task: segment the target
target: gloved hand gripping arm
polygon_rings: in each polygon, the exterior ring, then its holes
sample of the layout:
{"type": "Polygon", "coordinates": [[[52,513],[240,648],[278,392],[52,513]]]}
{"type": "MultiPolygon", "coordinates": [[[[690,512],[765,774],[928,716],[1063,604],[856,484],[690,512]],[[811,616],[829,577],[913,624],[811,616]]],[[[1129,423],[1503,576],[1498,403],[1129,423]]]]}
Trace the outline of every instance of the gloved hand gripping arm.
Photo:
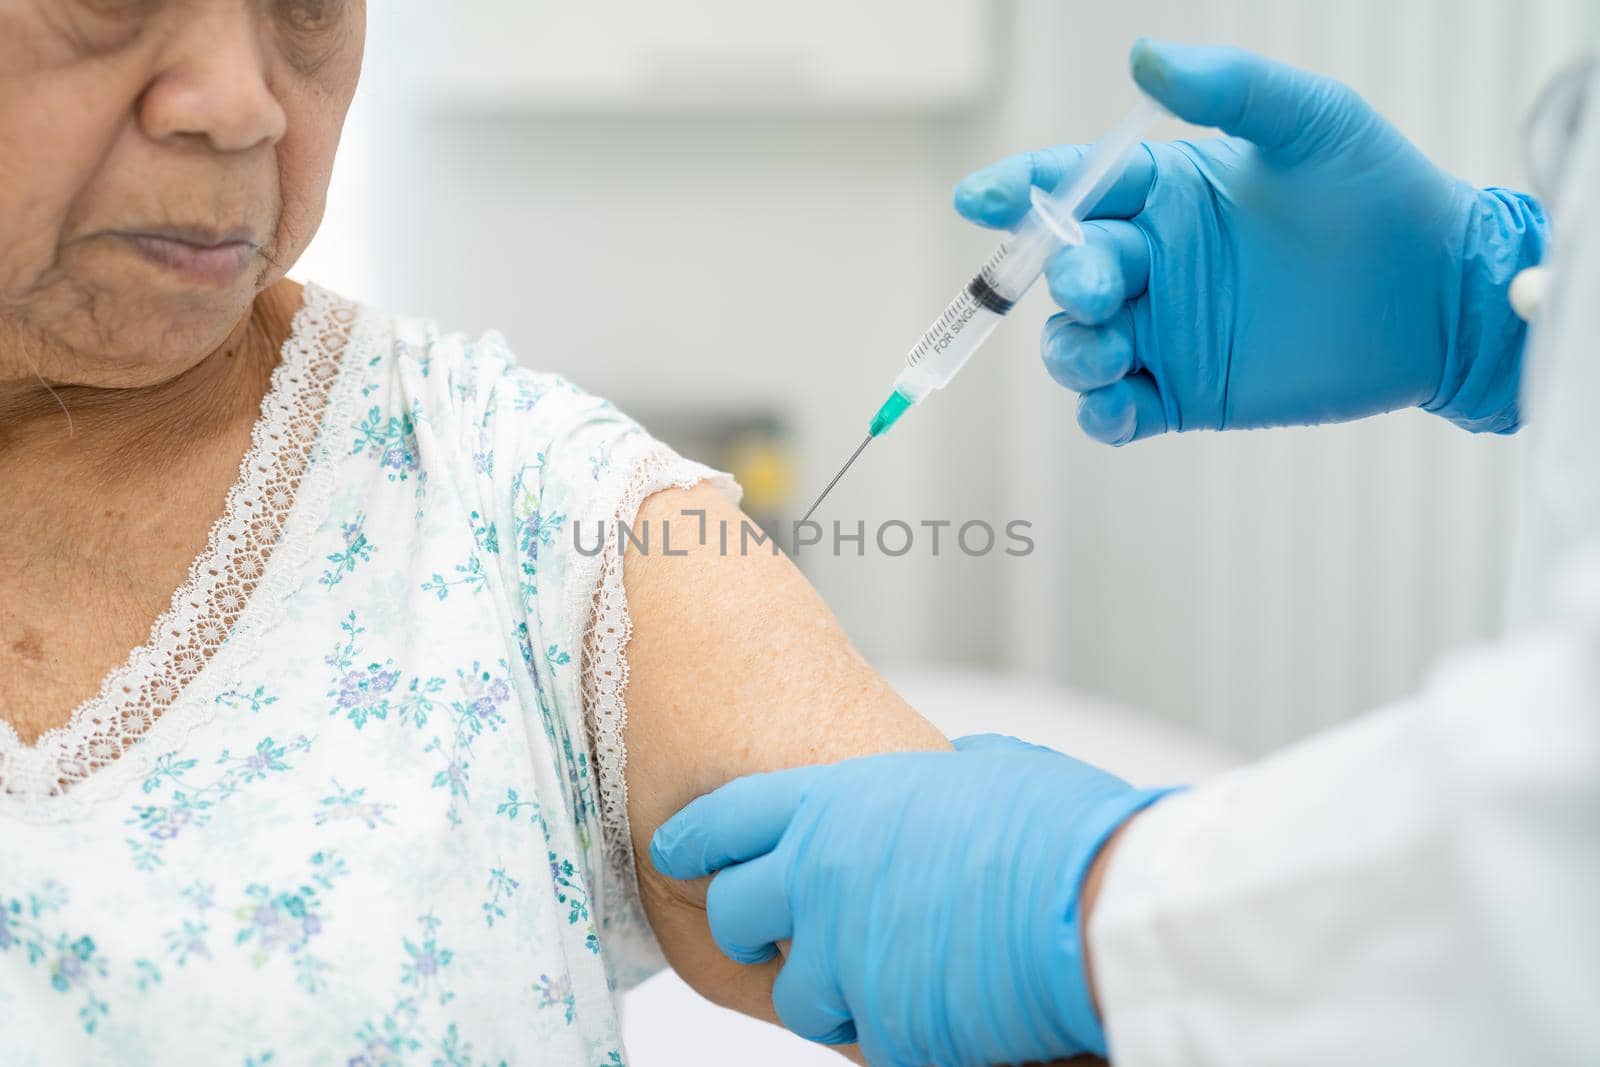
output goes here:
{"type": "Polygon", "coordinates": [[[679,879],[716,873],[706,900],[712,935],[724,954],[739,962],[758,963],[776,955],[775,942],[793,940],[772,995],[779,1017],[789,1029],[811,1040],[837,1044],[857,1040],[873,1067],[954,1067],[1043,1061],[1106,1048],[1084,965],[1079,892],[1104,841],[1132,816],[1164,794],[1138,789],[1063,754],[990,734],[958,741],[956,752],[890,754],[739,779],[689,804],[657,831],[649,850],[657,870],[679,879]]]}

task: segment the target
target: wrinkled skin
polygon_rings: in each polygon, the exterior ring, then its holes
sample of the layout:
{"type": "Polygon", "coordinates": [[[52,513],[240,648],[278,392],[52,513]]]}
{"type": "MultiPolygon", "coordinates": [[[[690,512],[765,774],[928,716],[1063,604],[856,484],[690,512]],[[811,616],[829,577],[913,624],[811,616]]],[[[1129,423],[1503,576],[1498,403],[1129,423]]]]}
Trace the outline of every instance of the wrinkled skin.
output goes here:
{"type": "Polygon", "coordinates": [[[224,343],[246,318],[255,298],[280,279],[317,230],[344,117],[360,71],[365,15],[362,0],[0,0],[0,400],[17,397],[17,380],[40,375],[54,383],[120,388],[159,384],[191,368],[224,343]],[[222,284],[197,284],[139,255],[133,234],[178,226],[237,238],[248,245],[242,270],[222,284]]]}

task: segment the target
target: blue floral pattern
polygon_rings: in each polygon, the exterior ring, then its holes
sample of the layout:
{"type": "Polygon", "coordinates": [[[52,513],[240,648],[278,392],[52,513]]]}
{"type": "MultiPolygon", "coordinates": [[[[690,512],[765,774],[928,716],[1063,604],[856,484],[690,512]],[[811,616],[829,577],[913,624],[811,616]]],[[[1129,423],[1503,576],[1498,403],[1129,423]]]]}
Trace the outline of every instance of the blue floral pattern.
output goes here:
{"type": "Polygon", "coordinates": [[[132,851],[135,868],[148,872],[164,865],[164,846],[189,828],[206,826],[214,815],[213,809],[233,796],[245,786],[276,773],[290,771],[289,755],[310,750],[312,739],[302,735],[286,743],[275,742],[272,737],[263,737],[246,755],[234,755],[225,747],[212,763],[224,768],[219,775],[200,783],[190,781],[199,761],[193,758],[180,759],[173,752],[160,756],[141,786],[144,795],[166,793],[165,803],[135,804],[125,823],[139,832],[125,839],[132,851]]]}
{"type": "Polygon", "coordinates": [[[258,969],[276,953],[293,958],[296,980],[307,992],[318,993],[325,983],[322,976],[330,966],[307,950],[313,939],[323,931],[325,900],[337,880],[348,873],[345,863],[331,853],[318,852],[310,858],[308,875],[298,885],[276,890],[261,882],[251,883],[244,888],[244,900],[234,913],[241,924],[234,938],[235,944],[251,948],[250,961],[258,969]]]}
{"type": "Polygon", "coordinates": [[[96,796],[65,820],[15,818],[0,807],[0,1023],[11,1058],[78,1062],[209,1062],[271,1067],[295,1063],[498,1065],[523,1063],[622,1064],[613,993],[661,964],[627,871],[610,864],[597,813],[597,769],[588,746],[579,671],[585,621],[568,607],[589,603],[598,563],[572,550],[569,522],[611,519],[631,470],[662,449],[612,408],[557,378],[520,369],[495,333],[469,343],[420,321],[363,313],[320,430],[337,489],[320,503],[296,501],[284,536],[309,539],[304,551],[266,561],[288,604],[247,663],[218,652],[149,735],[80,786],[96,796]]]}
{"type": "Polygon", "coordinates": [[[55,993],[75,998],[77,1020],[85,1033],[93,1035],[109,1008],[98,989],[108,974],[108,964],[91,936],[58,926],[53,915],[67,903],[68,891],[62,884],[47,880],[25,896],[13,898],[0,897],[0,959],[10,966],[10,957],[17,957],[24,966],[42,971],[55,993]]]}

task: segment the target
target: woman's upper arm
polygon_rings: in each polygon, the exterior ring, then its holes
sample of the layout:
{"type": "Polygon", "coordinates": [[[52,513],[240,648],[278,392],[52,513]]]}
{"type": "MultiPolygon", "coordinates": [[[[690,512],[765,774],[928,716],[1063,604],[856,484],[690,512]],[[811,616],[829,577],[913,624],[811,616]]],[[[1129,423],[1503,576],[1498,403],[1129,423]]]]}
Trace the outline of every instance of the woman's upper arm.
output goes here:
{"type": "MultiPolygon", "coordinates": [[[[624,559],[624,582],[633,629],[628,649],[629,679],[626,691],[627,805],[634,855],[645,858],[653,832],[684,803],[741,775],[883,751],[948,747],[943,735],[902,701],[857,653],[828,609],[788,559],[752,542],[746,553],[739,553],[741,513],[714,488],[663,491],[647,499],[638,516],[657,536],[664,522],[672,527],[673,554],[630,552],[624,559]],[[718,522],[729,524],[728,553],[719,552],[718,522]],[[701,511],[709,534],[700,545],[701,511]]],[[[658,875],[646,859],[636,863],[645,911],[670,963],[692,986],[719,1003],[771,1019],[770,993],[780,962],[745,967],[725,959],[712,942],[704,914],[705,883],[677,883],[658,875]]]]}

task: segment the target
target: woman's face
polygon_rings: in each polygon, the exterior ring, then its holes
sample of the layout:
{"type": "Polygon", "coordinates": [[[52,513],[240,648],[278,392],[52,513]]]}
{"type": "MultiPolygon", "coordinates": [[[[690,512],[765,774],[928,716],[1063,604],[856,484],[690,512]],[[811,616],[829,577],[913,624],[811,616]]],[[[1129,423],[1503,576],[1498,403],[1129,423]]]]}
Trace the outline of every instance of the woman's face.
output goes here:
{"type": "Polygon", "coordinates": [[[365,0],[0,0],[0,357],[8,347],[34,348],[46,366],[34,368],[56,382],[111,387],[146,385],[166,380],[202,359],[244,319],[256,294],[277,281],[303,250],[319,224],[341,127],[358,78],[364,39],[365,0]]]}

